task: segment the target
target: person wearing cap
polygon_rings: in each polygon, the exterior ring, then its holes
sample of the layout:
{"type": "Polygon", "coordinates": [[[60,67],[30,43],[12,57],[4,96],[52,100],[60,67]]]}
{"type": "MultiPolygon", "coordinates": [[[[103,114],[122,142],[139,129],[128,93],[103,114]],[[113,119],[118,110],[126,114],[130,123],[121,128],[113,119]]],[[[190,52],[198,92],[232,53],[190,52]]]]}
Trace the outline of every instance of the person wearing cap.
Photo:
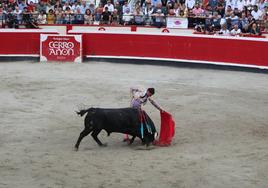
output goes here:
{"type": "MultiPolygon", "coordinates": [[[[148,101],[156,108],[161,112],[165,112],[164,111],[159,104],[158,104],[151,98],[154,94],[155,93],[155,89],[153,88],[148,88],[144,93],[143,89],[134,87],[131,87],[130,90],[131,97],[131,101],[130,105],[131,107],[139,110],[142,117],[143,112],[144,113],[142,109],[142,105],[143,107],[147,102],[148,101]]],[[[126,133],[123,141],[128,141],[129,139],[128,135],[126,133]]]]}

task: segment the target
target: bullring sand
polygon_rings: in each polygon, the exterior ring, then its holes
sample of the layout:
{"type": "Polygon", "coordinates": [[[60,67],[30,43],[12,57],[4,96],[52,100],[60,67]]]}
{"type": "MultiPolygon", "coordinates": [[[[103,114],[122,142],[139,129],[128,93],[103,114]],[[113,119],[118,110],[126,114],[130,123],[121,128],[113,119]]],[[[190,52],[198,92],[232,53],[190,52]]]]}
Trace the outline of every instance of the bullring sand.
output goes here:
{"type": "MultiPolygon", "coordinates": [[[[0,188],[126,188],[267,188],[268,182],[268,74],[261,74],[245,72],[172,67],[151,65],[143,65],[91,62],[80,64],[36,63],[26,62],[1,62],[0,67],[0,98],[1,102],[0,117],[0,188]],[[73,148],[80,132],[83,128],[83,119],[73,112],[82,107],[103,107],[116,108],[129,106],[129,86],[142,85],[146,87],[156,87],[156,93],[154,98],[164,109],[172,114],[176,123],[176,131],[174,140],[170,147],[158,147],[152,150],[137,150],[140,144],[138,138],[131,147],[122,141],[124,135],[115,133],[108,137],[104,131],[99,136],[102,141],[108,143],[108,147],[100,148],[90,136],[86,137],[81,143],[79,152],[75,152],[73,148]]],[[[159,112],[150,104],[146,104],[145,109],[154,121],[158,131],[160,120],[159,112]]]]}

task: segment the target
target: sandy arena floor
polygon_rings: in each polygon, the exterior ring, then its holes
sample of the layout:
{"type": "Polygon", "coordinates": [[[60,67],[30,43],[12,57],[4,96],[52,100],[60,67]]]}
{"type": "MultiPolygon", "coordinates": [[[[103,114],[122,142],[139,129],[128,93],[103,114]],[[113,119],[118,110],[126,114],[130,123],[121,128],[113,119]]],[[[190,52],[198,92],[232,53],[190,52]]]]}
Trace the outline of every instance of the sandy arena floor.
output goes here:
{"type": "MultiPolygon", "coordinates": [[[[245,72],[158,66],[93,62],[81,64],[63,64],[18,62],[0,63],[0,105],[0,188],[137,188],[268,188],[268,74],[261,74],[245,72]],[[116,108],[129,106],[129,86],[141,85],[156,88],[154,99],[173,115],[176,123],[176,133],[172,147],[160,147],[150,150],[136,150],[141,143],[137,139],[131,147],[122,142],[123,135],[114,133],[108,138],[105,132],[101,132],[100,139],[109,145],[101,149],[89,135],[82,141],[79,152],[74,152],[73,147],[83,127],[83,118],[77,116],[74,112],[79,107],[103,107],[116,108]]],[[[151,117],[159,130],[159,113],[151,104],[147,104],[145,109],[151,117]]]]}

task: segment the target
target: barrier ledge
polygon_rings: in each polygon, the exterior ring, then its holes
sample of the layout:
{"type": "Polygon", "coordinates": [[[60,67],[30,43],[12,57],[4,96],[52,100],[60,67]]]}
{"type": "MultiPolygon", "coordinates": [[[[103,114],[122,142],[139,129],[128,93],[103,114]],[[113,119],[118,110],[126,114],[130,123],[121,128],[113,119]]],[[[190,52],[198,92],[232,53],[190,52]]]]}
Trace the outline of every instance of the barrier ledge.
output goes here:
{"type": "Polygon", "coordinates": [[[0,29],[0,33],[48,33],[55,34],[59,34],[59,32],[55,29],[0,29]]]}
{"type": "Polygon", "coordinates": [[[124,32],[106,31],[89,31],[85,29],[74,29],[68,31],[68,34],[106,34],[125,35],[146,35],[153,36],[151,35],[166,36],[179,36],[183,37],[200,38],[222,39],[227,40],[240,40],[253,41],[257,41],[268,42],[268,38],[262,38],[246,37],[242,37],[226,36],[214,35],[198,34],[198,35],[191,33],[168,33],[162,32],[164,33],[154,32],[130,32],[132,31],[124,32]]]}

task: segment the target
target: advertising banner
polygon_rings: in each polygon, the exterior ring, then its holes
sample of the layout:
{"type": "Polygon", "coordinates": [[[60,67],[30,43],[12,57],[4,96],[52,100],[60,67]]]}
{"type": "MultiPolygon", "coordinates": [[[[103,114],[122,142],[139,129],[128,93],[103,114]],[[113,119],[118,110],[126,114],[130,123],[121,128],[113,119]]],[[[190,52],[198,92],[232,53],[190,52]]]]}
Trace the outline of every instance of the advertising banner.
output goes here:
{"type": "Polygon", "coordinates": [[[187,18],[173,17],[167,17],[167,28],[182,28],[187,29],[188,27],[188,20],[187,18]]]}
{"type": "Polygon", "coordinates": [[[81,35],[51,35],[41,34],[40,39],[40,61],[42,62],[47,61],[68,62],[78,62],[78,63],[82,62],[82,39],[81,35]]]}

